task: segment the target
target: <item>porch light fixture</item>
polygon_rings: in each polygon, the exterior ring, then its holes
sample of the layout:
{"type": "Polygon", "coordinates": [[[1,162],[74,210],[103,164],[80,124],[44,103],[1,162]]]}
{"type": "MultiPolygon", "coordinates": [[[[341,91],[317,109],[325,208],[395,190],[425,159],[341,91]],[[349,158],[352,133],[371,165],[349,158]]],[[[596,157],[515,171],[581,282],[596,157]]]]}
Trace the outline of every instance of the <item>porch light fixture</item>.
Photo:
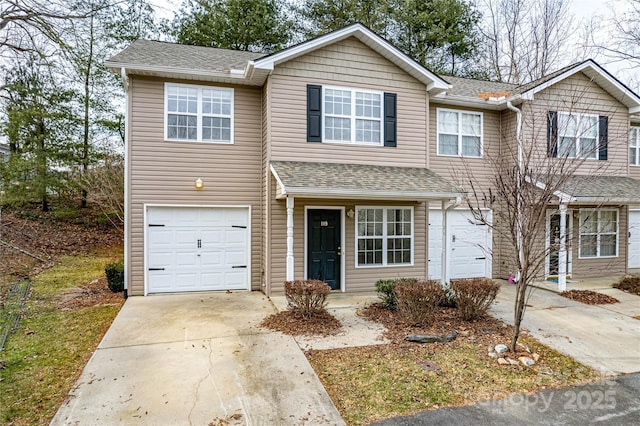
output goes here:
{"type": "Polygon", "coordinates": [[[195,188],[198,189],[202,189],[204,184],[203,180],[199,178],[198,177],[195,181],[195,188]]]}
{"type": "Polygon", "coordinates": [[[346,214],[348,218],[353,219],[355,215],[355,213],[353,209],[349,209],[346,214]]]}

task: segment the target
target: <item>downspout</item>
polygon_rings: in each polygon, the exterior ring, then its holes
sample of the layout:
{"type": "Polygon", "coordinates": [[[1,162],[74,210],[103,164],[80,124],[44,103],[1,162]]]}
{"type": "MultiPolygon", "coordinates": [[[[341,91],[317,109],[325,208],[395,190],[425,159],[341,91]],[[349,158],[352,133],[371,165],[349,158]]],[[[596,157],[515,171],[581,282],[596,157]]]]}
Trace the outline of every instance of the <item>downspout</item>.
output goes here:
{"type": "Polygon", "coordinates": [[[129,240],[129,166],[129,154],[128,150],[129,146],[129,137],[128,133],[129,129],[128,120],[130,119],[129,114],[129,95],[129,79],[126,72],[126,68],[122,67],[121,70],[121,76],[125,93],[125,101],[124,146],[124,159],[125,163],[124,172],[124,290],[123,294],[126,299],[128,296],[128,286],[130,269],[129,268],[129,250],[128,246],[129,240]]]}
{"type": "Polygon", "coordinates": [[[461,197],[459,196],[448,206],[446,206],[447,200],[442,200],[442,239],[441,262],[441,283],[444,289],[449,289],[450,285],[449,280],[449,269],[448,264],[449,260],[448,245],[448,233],[447,216],[449,211],[457,207],[461,204],[461,197]]]}
{"type": "MultiPolygon", "coordinates": [[[[522,198],[521,185],[522,179],[521,175],[524,167],[523,160],[523,152],[521,131],[522,129],[522,111],[511,104],[511,101],[507,101],[506,105],[511,110],[516,113],[517,122],[516,123],[516,139],[518,148],[517,153],[517,160],[518,164],[516,180],[516,190],[517,230],[517,240],[518,256],[520,265],[523,265],[524,261],[524,252],[522,244],[522,198]]],[[[521,277],[521,271],[519,267],[515,278],[518,282],[521,277]]]]}

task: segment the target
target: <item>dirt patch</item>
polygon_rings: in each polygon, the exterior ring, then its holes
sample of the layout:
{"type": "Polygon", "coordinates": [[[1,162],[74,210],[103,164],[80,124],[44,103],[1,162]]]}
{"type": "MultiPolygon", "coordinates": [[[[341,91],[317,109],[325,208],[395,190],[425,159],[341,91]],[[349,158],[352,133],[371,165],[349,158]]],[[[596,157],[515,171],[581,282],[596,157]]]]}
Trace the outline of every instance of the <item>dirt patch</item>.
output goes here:
{"type": "Polygon", "coordinates": [[[109,291],[105,277],[101,277],[87,284],[80,287],[71,289],[59,296],[59,300],[57,305],[59,309],[66,310],[74,310],[89,307],[103,305],[110,305],[121,306],[125,300],[121,292],[116,293],[109,291]]]}
{"type": "Polygon", "coordinates": [[[578,301],[582,303],[591,305],[608,304],[619,303],[619,300],[610,296],[600,293],[588,290],[568,290],[570,291],[565,291],[559,294],[566,298],[578,301]]]}
{"type": "Polygon", "coordinates": [[[288,335],[295,336],[305,335],[306,336],[328,336],[337,334],[343,325],[332,315],[326,311],[315,314],[310,318],[306,318],[296,311],[287,310],[269,316],[262,321],[259,327],[262,327],[281,332],[288,335]]]}

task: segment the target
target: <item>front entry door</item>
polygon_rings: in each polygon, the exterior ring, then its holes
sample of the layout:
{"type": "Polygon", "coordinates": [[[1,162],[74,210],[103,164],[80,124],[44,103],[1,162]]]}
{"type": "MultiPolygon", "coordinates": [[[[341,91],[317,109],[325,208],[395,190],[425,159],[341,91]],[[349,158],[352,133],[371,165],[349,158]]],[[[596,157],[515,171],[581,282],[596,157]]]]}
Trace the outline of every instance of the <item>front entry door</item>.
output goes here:
{"type": "MultiPolygon", "coordinates": [[[[560,239],[560,214],[555,212],[548,215],[548,226],[547,235],[549,247],[548,258],[548,276],[557,276],[558,274],[560,239]]],[[[567,212],[566,219],[566,237],[565,241],[567,254],[566,257],[566,273],[570,275],[571,273],[571,237],[572,233],[571,214],[567,212]]]]}
{"type": "Polygon", "coordinates": [[[308,238],[307,247],[307,279],[318,279],[324,281],[334,290],[340,289],[340,275],[341,265],[340,258],[342,249],[341,244],[341,210],[310,210],[308,212],[308,225],[307,234],[308,238]]]}

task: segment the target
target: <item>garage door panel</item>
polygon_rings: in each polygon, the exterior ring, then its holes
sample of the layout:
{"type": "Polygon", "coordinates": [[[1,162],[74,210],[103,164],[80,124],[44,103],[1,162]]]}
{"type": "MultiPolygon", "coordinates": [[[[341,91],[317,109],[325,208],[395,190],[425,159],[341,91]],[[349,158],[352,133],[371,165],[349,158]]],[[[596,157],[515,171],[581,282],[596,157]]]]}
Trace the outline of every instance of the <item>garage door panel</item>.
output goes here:
{"type": "Polygon", "coordinates": [[[148,271],[148,292],[168,292],[237,289],[248,289],[249,232],[247,225],[249,216],[247,208],[149,207],[147,222],[149,226],[147,232],[147,267],[164,268],[166,271],[148,271]]]}
{"type": "MultiPolygon", "coordinates": [[[[452,279],[462,278],[485,277],[490,276],[491,244],[489,230],[486,225],[476,225],[469,211],[454,210],[447,213],[448,225],[449,275],[452,279]]],[[[440,279],[442,271],[442,211],[432,210],[429,213],[429,279],[440,279]]]]}

